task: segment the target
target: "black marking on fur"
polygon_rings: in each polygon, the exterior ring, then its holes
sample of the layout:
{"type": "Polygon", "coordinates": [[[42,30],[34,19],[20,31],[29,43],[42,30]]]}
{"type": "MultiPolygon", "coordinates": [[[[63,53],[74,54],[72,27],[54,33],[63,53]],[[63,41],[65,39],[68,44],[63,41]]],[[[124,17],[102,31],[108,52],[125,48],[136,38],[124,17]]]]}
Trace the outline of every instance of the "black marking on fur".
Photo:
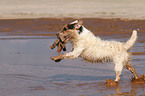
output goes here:
{"type": "Polygon", "coordinates": [[[67,25],[68,29],[74,29],[74,25],[76,24],[69,24],[67,25]]]}
{"type": "MultiPolygon", "coordinates": [[[[75,28],[75,24],[77,23],[73,24],[68,24],[66,29],[66,27],[64,27],[63,31],[66,31],[68,27],[68,29],[74,29],[75,28]]],[[[78,29],[79,33],[78,31],[79,35],[83,30],[83,27],[82,26],[78,29]]]]}
{"type": "Polygon", "coordinates": [[[63,31],[66,31],[68,29],[65,27],[64,26],[63,31]]]}
{"type": "Polygon", "coordinates": [[[80,31],[78,32],[80,35],[83,30],[83,27],[81,26],[78,30],[80,31]]]}

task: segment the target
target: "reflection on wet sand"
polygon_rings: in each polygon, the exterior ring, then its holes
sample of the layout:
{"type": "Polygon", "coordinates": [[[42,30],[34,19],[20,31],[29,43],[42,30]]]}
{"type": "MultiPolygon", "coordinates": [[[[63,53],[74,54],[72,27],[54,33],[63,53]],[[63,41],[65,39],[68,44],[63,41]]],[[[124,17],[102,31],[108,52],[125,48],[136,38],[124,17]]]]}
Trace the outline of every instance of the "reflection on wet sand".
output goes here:
{"type": "Polygon", "coordinates": [[[96,93],[96,95],[99,91],[99,95],[104,96],[138,96],[138,93],[141,92],[142,96],[144,96],[145,94],[144,95],[145,88],[144,90],[145,85],[143,84],[132,84],[126,83],[128,84],[123,84],[123,82],[119,85],[115,87],[105,87],[104,88],[105,84],[101,82],[86,82],[82,83],[74,84],[74,82],[73,82],[69,81],[71,82],[67,82],[63,83],[65,82],[61,83],[63,82],[52,83],[52,86],[54,86],[58,88],[58,90],[64,90],[69,91],[71,89],[73,92],[76,89],[82,91],[83,95],[82,93],[82,96],[89,96],[86,94],[90,93],[88,94],[92,93],[92,94],[96,93]],[[112,93],[114,94],[108,94],[111,92],[112,93]],[[142,89],[142,93],[141,91],[142,89]],[[109,93],[107,94],[105,93],[109,93]]]}
{"type": "MultiPolygon", "coordinates": [[[[114,94],[110,94],[112,95],[115,96],[113,95],[117,96],[120,95],[118,96],[122,95],[120,96],[136,96],[139,90],[144,90],[145,85],[143,84],[137,85],[139,84],[131,84],[131,90],[128,92],[123,92],[120,90],[124,89],[119,86],[116,87],[116,93],[114,94]]],[[[145,95],[144,93],[143,96],[145,95]]]]}

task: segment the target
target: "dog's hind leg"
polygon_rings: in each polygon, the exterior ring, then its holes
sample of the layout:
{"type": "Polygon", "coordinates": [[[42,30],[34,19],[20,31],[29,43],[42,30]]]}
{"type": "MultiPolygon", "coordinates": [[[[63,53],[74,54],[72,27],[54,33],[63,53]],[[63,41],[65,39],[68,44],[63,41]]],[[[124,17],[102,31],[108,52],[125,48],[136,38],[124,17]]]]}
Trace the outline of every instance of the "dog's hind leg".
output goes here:
{"type": "Polygon", "coordinates": [[[113,79],[108,80],[110,79],[106,79],[106,86],[116,86],[120,80],[122,71],[123,69],[123,64],[119,63],[115,63],[115,68],[114,69],[116,73],[116,78],[114,82],[113,79]]]}
{"type": "Polygon", "coordinates": [[[116,77],[115,81],[118,82],[119,82],[120,78],[121,78],[121,74],[124,67],[124,62],[125,64],[126,59],[128,56],[129,55],[124,52],[121,53],[123,54],[116,54],[118,55],[114,56],[113,61],[115,64],[115,65],[114,69],[116,73],[116,77]]]}
{"type": "Polygon", "coordinates": [[[115,69],[116,77],[115,81],[118,82],[119,82],[121,78],[121,74],[123,69],[123,64],[115,64],[115,68],[113,69],[115,69]]]}
{"type": "Polygon", "coordinates": [[[132,67],[130,62],[126,62],[128,63],[125,65],[126,70],[127,69],[134,75],[135,79],[138,79],[138,77],[137,73],[136,73],[134,68],[132,67]]]}

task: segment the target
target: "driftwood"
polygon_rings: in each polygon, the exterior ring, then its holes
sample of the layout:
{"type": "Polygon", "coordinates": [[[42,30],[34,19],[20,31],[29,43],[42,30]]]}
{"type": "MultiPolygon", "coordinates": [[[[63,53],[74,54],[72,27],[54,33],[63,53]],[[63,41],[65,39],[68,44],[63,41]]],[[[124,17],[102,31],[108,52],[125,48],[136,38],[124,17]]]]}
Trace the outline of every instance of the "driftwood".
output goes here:
{"type": "Polygon", "coordinates": [[[53,49],[57,46],[58,46],[57,51],[59,54],[63,48],[63,51],[66,51],[66,47],[64,43],[59,39],[58,39],[52,44],[53,45],[49,47],[52,49],[53,49]]]}

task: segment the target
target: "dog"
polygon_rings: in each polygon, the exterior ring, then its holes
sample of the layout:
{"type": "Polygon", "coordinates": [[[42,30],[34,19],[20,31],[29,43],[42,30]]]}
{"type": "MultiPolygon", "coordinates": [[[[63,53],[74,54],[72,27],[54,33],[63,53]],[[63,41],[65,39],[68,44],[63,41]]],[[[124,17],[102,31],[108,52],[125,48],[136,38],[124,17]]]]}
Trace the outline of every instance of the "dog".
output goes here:
{"type": "Polygon", "coordinates": [[[109,41],[100,39],[100,38],[95,36],[90,30],[86,29],[83,25],[83,20],[77,20],[64,26],[62,30],[61,31],[57,33],[57,37],[65,44],[69,41],[71,41],[72,45],[72,51],[67,53],[64,53],[54,57],[51,57],[51,59],[57,62],[62,60],[63,59],[75,59],[79,57],[80,57],[84,60],[90,62],[101,62],[110,61],[114,62],[115,66],[114,68],[116,75],[116,77],[113,83],[118,83],[121,77],[121,75],[123,68],[124,68],[128,69],[134,76],[136,80],[138,78],[137,73],[136,73],[134,68],[131,65],[130,60],[131,54],[129,51],[133,46],[137,39],[137,31],[135,30],[133,30],[132,35],[128,41],[126,42],[109,41]]]}

